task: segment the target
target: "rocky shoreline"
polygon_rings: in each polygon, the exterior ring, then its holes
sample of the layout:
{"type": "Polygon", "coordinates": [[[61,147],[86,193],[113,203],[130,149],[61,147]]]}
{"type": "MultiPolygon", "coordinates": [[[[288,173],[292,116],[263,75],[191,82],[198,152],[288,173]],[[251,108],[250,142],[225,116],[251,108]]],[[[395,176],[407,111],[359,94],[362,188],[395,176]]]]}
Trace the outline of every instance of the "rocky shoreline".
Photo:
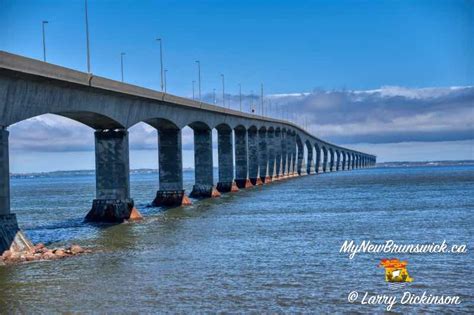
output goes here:
{"type": "Polygon", "coordinates": [[[78,245],[72,245],[68,247],[61,247],[52,249],[48,249],[44,244],[40,243],[29,249],[22,251],[16,251],[8,250],[3,253],[0,257],[0,265],[9,265],[21,263],[26,262],[37,261],[56,260],[79,255],[92,252],[91,250],[85,249],[78,245]]]}

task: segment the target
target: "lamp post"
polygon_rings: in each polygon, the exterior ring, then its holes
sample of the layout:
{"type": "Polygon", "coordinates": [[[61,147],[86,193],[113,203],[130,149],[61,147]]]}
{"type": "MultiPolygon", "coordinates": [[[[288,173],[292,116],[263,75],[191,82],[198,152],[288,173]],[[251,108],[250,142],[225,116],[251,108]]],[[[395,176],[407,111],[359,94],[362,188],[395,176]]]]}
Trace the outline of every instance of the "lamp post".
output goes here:
{"type": "Polygon", "coordinates": [[[224,109],[225,107],[225,79],[224,74],[221,74],[222,82],[222,90],[223,104],[224,109]]]}
{"type": "Polygon", "coordinates": [[[195,100],[195,80],[193,80],[192,83],[192,99],[195,100]]]}
{"type": "Polygon", "coordinates": [[[253,113],[254,112],[253,105],[253,91],[252,89],[250,97],[251,99],[251,105],[250,112],[253,113]]]}
{"type": "Polygon", "coordinates": [[[162,45],[162,39],[160,38],[155,39],[159,42],[160,48],[160,75],[161,80],[160,82],[161,90],[163,93],[164,87],[164,75],[163,62],[162,45]]]}
{"type": "Polygon", "coordinates": [[[201,65],[199,60],[194,61],[197,63],[198,71],[198,91],[199,99],[200,103],[202,101],[201,98],[201,65]]]}
{"type": "Polygon", "coordinates": [[[124,82],[124,67],[123,58],[125,54],[124,52],[121,52],[121,81],[124,82]]]}
{"type": "Polygon", "coordinates": [[[242,94],[241,85],[239,82],[239,106],[241,113],[242,111],[242,94]]]}
{"type": "Polygon", "coordinates": [[[46,62],[46,49],[45,32],[45,24],[48,24],[48,21],[42,21],[42,32],[43,48],[43,61],[46,62]]]}
{"type": "Polygon", "coordinates": [[[88,16],[88,9],[87,0],[85,0],[85,17],[86,35],[86,40],[87,58],[87,69],[88,73],[91,73],[90,64],[90,52],[89,35],[88,16]]]}
{"type": "Polygon", "coordinates": [[[168,69],[164,69],[164,93],[167,93],[167,75],[168,69]]]}

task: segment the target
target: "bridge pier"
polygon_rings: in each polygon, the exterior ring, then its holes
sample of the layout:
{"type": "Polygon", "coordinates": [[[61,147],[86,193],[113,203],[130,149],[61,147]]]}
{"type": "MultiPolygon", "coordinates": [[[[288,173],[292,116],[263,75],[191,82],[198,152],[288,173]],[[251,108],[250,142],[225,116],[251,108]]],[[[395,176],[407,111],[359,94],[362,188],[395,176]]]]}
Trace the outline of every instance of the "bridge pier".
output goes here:
{"type": "Polygon", "coordinates": [[[239,190],[234,180],[233,160],[233,148],[232,129],[218,128],[218,159],[219,181],[217,185],[217,190],[220,192],[236,192],[239,190]]]}
{"type": "Polygon", "coordinates": [[[346,153],[342,152],[342,170],[346,170],[346,153]]]}
{"type": "Polygon", "coordinates": [[[129,162],[129,153],[128,132],[122,129],[118,130],[107,130],[97,130],[95,133],[95,153],[96,175],[96,199],[93,200],[92,208],[86,216],[84,220],[95,222],[120,222],[130,219],[138,219],[143,218],[134,207],[134,201],[130,197],[129,162]]]}
{"type": "Polygon", "coordinates": [[[189,197],[198,198],[212,198],[219,197],[220,195],[213,183],[213,167],[212,144],[212,133],[210,129],[206,128],[194,128],[194,151],[195,173],[195,184],[189,197]]]}
{"type": "Polygon", "coordinates": [[[288,166],[289,168],[288,157],[287,138],[288,134],[287,133],[282,131],[281,136],[281,142],[282,162],[282,169],[280,174],[280,178],[284,178],[288,177],[288,166]]]}
{"type": "Polygon", "coordinates": [[[307,167],[307,174],[308,174],[312,175],[316,173],[315,168],[315,164],[313,151],[313,147],[310,145],[307,146],[308,152],[307,160],[308,158],[307,167]]]}
{"type": "Polygon", "coordinates": [[[243,189],[247,188],[252,187],[249,177],[248,158],[248,144],[247,129],[243,128],[237,128],[234,130],[235,134],[235,157],[236,161],[235,166],[236,167],[235,174],[235,181],[239,189],[243,189]]]}
{"type": "Polygon", "coordinates": [[[307,175],[306,164],[305,166],[304,155],[304,145],[298,142],[297,145],[297,160],[296,158],[297,163],[296,170],[296,174],[300,176],[305,175],[307,175]]]}
{"type": "Polygon", "coordinates": [[[272,129],[268,130],[267,131],[267,141],[268,163],[268,170],[270,181],[272,181],[277,178],[276,167],[276,161],[275,140],[275,131],[272,129]]]}
{"type": "Polygon", "coordinates": [[[182,153],[181,130],[169,128],[159,128],[158,133],[159,169],[159,189],[152,203],[153,206],[180,206],[189,205],[192,203],[185,194],[183,187],[182,153]]]}
{"type": "Polygon", "coordinates": [[[19,228],[15,214],[11,213],[10,208],[10,184],[9,161],[9,155],[8,142],[9,132],[4,128],[0,126],[0,256],[5,250],[22,251],[33,247],[32,243],[30,242],[19,228]]]}
{"type": "Polygon", "coordinates": [[[259,150],[258,131],[255,129],[248,129],[248,149],[249,177],[252,185],[263,185],[262,181],[260,177],[259,162],[259,150]]]}
{"type": "Polygon", "coordinates": [[[294,176],[295,168],[295,151],[296,151],[294,142],[293,141],[293,137],[290,132],[286,134],[287,150],[287,156],[288,154],[287,161],[287,165],[288,163],[287,170],[287,175],[288,177],[292,177],[294,176]]]}
{"type": "Polygon", "coordinates": [[[280,129],[276,129],[274,134],[273,143],[275,162],[274,172],[272,178],[273,181],[278,180],[281,178],[282,174],[282,157],[281,136],[281,131],[280,129]]]}
{"type": "Polygon", "coordinates": [[[336,151],[336,171],[339,171],[341,168],[341,164],[340,166],[341,161],[340,156],[340,152],[338,151],[336,151]]]}
{"type": "Polygon", "coordinates": [[[268,152],[267,135],[267,131],[263,128],[258,131],[258,139],[259,143],[258,147],[259,155],[259,177],[263,184],[271,182],[271,178],[269,175],[269,163],[268,152]]]}

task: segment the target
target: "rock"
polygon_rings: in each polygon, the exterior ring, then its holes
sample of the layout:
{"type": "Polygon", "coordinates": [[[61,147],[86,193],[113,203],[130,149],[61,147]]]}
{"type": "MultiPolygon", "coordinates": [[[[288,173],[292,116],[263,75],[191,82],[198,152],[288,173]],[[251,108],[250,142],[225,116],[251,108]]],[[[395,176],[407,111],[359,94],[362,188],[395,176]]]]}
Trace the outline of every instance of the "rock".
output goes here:
{"type": "Polygon", "coordinates": [[[54,254],[52,250],[49,250],[42,255],[42,259],[48,260],[52,260],[56,259],[56,255],[54,254]]]}
{"type": "Polygon", "coordinates": [[[35,253],[41,253],[45,251],[46,249],[47,251],[47,249],[43,243],[40,243],[36,244],[33,248],[35,253]]]}
{"type": "Polygon", "coordinates": [[[71,247],[71,251],[73,255],[75,255],[79,254],[84,253],[84,249],[81,246],[77,245],[72,245],[71,247]]]}
{"type": "Polygon", "coordinates": [[[35,258],[34,254],[30,253],[27,253],[25,256],[26,261],[34,261],[35,259],[35,258]]]}
{"type": "Polygon", "coordinates": [[[58,258],[62,258],[66,256],[65,251],[61,249],[58,249],[54,251],[54,253],[58,258]]]}
{"type": "Polygon", "coordinates": [[[2,258],[5,260],[7,260],[11,258],[12,252],[10,250],[6,250],[2,255],[2,258]]]}

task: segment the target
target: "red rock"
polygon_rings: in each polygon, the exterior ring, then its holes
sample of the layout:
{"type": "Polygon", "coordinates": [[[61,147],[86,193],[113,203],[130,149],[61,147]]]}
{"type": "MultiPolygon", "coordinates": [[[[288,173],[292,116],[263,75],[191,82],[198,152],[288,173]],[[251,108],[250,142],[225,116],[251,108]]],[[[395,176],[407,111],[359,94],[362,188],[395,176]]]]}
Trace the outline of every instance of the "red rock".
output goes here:
{"type": "Polygon", "coordinates": [[[5,251],[2,255],[2,258],[5,260],[7,260],[11,257],[12,253],[10,250],[5,251]]]}
{"type": "Polygon", "coordinates": [[[71,247],[71,251],[73,255],[75,255],[79,254],[84,253],[84,249],[81,246],[77,245],[72,245],[71,247]]]}

